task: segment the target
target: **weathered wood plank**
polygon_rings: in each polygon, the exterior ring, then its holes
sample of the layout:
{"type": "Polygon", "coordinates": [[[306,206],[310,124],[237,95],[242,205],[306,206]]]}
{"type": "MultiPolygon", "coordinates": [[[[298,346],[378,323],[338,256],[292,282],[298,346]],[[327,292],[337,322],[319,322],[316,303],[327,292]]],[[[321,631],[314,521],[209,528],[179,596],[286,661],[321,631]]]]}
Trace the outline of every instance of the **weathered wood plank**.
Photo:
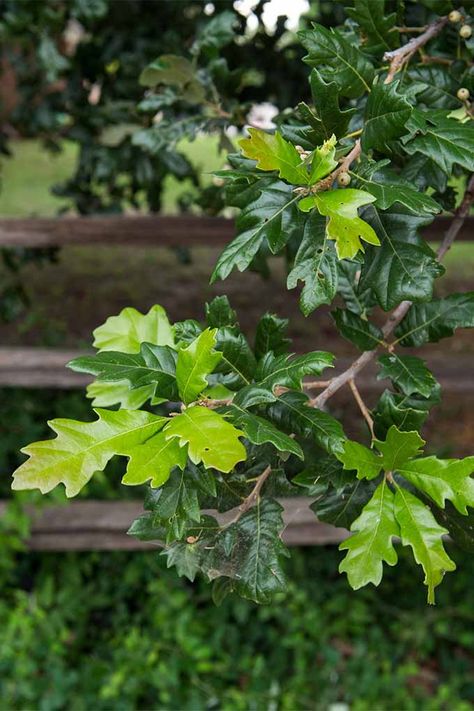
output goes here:
{"type": "MultiPolygon", "coordinates": [[[[100,244],[113,246],[126,245],[146,247],[209,246],[221,247],[230,241],[234,235],[234,220],[224,218],[188,215],[172,216],[119,216],[13,219],[0,219],[0,246],[9,247],[30,247],[35,248],[74,245],[100,244]]],[[[423,232],[425,238],[431,241],[440,241],[451,219],[445,216],[436,218],[423,232]]],[[[468,217],[456,240],[474,240],[474,217],[468,217]]]]}
{"type": "MultiPolygon", "coordinates": [[[[86,374],[76,373],[65,366],[73,358],[89,353],[87,351],[54,349],[30,347],[0,347],[0,386],[39,388],[82,388],[93,379],[86,374]]],[[[450,392],[471,392],[474,388],[474,363],[471,356],[458,354],[448,359],[438,357],[427,357],[427,362],[444,388],[450,392]]],[[[380,390],[386,387],[388,381],[376,381],[377,366],[372,364],[359,375],[357,383],[365,390],[380,390]]],[[[337,358],[334,375],[348,367],[351,361],[347,358],[337,358]]]]}
{"type": "Polygon", "coordinates": [[[187,216],[109,216],[103,217],[36,218],[32,219],[0,219],[0,245],[7,247],[24,246],[36,248],[58,246],[95,244],[117,246],[125,245],[146,247],[159,246],[165,247],[180,246],[221,246],[233,238],[234,230],[233,220],[222,218],[187,216]]]}
{"type": "MultiPolygon", "coordinates": [[[[32,535],[27,546],[32,550],[50,551],[93,550],[151,550],[158,547],[157,543],[139,541],[125,534],[133,520],[144,511],[140,502],[129,502],[74,501],[64,506],[45,507],[32,513],[32,535]]],[[[309,506],[311,500],[301,497],[279,499],[284,508],[283,515],[285,526],[282,538],[289,545],[330,545],[338,543],[348,536],[348,531],[318,521],[309,506]]],[[[0,502],[0,516],[5,511],[6,502],[0,502]]],[[[216,515],[221,520],[227,520],[232,514],[216,515]]]]}

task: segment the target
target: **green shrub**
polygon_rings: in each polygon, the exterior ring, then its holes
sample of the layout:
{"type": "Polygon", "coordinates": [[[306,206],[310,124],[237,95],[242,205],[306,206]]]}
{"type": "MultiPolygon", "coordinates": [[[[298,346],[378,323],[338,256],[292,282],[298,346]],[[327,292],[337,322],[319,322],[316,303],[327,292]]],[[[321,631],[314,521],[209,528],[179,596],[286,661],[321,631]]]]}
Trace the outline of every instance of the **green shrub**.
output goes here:
{"type": "Polygon", "coordinates": [[[428,709],[469,710],[474,702],[474,687],[471,672],[474,661],[474,633],[472,629],[472,596],[468,593],[474,570],[474,560],[465,554],[459,575],[447,580],[440,594],[440,607],[427,609],[418,578],[405,555],[399,575],[390,571],[381,590],[367,589],[353,596],[337,573],[338,553],[334,548],[296,550],[292,556],[291,587],[271,608],[232,598],[216,609],[204,584],[190,584],[165,569],[164,559],[155,553],[19,554],[16,569],[3,576],[0,608],[0,710],[23,709],[85,711],[143,709],[189,710],[220,709],[224,711],[326,709],[341,701],[358,711],[428,709]]]}

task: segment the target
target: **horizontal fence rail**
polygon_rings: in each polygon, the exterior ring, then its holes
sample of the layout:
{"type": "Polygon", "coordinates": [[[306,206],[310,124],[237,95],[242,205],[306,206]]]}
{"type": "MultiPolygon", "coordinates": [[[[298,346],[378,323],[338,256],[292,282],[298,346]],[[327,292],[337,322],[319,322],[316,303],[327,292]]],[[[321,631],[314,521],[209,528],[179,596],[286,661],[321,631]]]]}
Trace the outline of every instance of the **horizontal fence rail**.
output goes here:
{"type": "MultiPolygon", "coordinates": [[[[190,247],[195,246],[222,247],[234,237],[234,220],[224,218],[188,215],[172,216],[120,216],[13,219],[0,219],[0,247],[25,247],[36,248],[94,244],[113,246],[176,247],[185,246],[190,247]]],[[[440,241],[450,222],[450,218],[442,216],[437,218],[422,231],[423,236],[429,241],[440,241]]],[[[474,217],[468,217],[456,239],[465,241],[472,240],[474,236],[474,217]]]]}
{"type": "MultiPolygon", "coordinates": [[[[93,380],[92,376],[75,372],[65,366],[73,358],[90,354],[92,351],[30,347],[0,347],[0,386],[7,387],[51,388],[82,388],[93,380]]],[[[456,354],[455,358],[435,357],[426,356],[427,363],[446,391],[464,393],[474,391],[474,361],[470,355],[456,354]]],[[[376,364],[372,364],[357,376],[357,383],[364,390],[380,390],[387,386],[388,380],[376,380],[377,368],[376,364]]],[[[336,375],[346,369],[354,359],[345,357],[336,359],[336,368],[326,371],[328,377],[336,375]]]]}
{"type": "MultiPolygon", "coordinates": [[[[126,533],[133,520],[143,513],[142,503],[135,502],[73,501],[66,506],[45,507],[39,510],[31,510],[32,522],[31,536],[27,543],[29,550],[48,551],[125,550],[152,550],[159,547],[159,543],[139,540],[126,533]]],[[[283,507],[283,518],[285,526],[281,539],[288,545],[336,545],[349,535],[348,531],[319,521],[309,507],[311,502],[308,498],[300,497],[278,499],[283,507]]],[[[232,513],[220,514],[210,511],[222,523],[231,518],[232,513]]],[[[0,501],[0,517],[5,510],[7,503],[0,501]]]]}

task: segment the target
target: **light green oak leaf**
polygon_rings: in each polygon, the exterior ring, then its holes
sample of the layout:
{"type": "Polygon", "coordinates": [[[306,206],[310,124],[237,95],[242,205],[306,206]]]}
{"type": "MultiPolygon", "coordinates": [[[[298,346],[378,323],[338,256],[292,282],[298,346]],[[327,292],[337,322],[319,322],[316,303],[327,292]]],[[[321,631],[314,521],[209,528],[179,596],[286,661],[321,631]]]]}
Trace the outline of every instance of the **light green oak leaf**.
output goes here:
{"type": "Polygon", "coordinates": [[[188,444],[188,456],[195,465],[201,462],[208,468],[214,468],[223,472],[230,472],[238,462],[245,460],[247,455],[245,448],[239,438],[244,436],[244,433],[225,420],[223,416],[211,409],[197,405],[185,409],[182,413],[171,419],[164,431],[166,439],[177,438],[181,447],[188,444]]]}
{"type": "Polygon", "coordinates": [[[178,353],[176,372],[176,378],[181,399],[186,404],[193,403],[208,385],[207,376],[211,373],[222,358],[222,353],[215,350],[217,329],[206,329],[186,348],[182,348],[178,353]]]}
{"type": "Polygon", "coordinates": [[[350,527],[354,534],[340,544],[339,549],[348,551],[344,559],[339,566],[339,571],[347,573],[349,584],[356,590],[370,583],[376,586],[380,584],[383,574],[383,561],[392,566],[397,563],[397,554],[393,544],[393,538],[400,535],[399,528],[394,515],[394,495],[388,486],[384,479],[378,486],[369,502],[365,506],[360,515],[350,527]]]}
{"type": "Polygon", "coordinates": [[[49,422],[51,429],[57,434],[56,438],[33,443],[21,450],[30,457],[14,473],[12,486],[14,490],[37,489],[46,494],[59,484],[64,483],[67,497],[74,497],[85,486],[95,472],[103,470],[110,459],[115,455],[128,456],[132,448],[144,442],[164,427],[168,418],[141,411],[111,411],[97,409],[98,419],[92,423],[66,419],[56,419],[49,422]]]}
{"type": "Polygon", "coordinates": [[[335,241],[338,259],[353,258],[359,250],[364,251],[361,240],[377,246],[381,245],[380,241],[372,227],[358,216],[358,208],[371,203],[375,201],[375,197],[365,191],[347,188],[343,189],[330,190],[305,197],[298,204],[298,208],[304,212],[316,208],[320,214],[329,218],[326,228],[328,238],[335,241]]]}

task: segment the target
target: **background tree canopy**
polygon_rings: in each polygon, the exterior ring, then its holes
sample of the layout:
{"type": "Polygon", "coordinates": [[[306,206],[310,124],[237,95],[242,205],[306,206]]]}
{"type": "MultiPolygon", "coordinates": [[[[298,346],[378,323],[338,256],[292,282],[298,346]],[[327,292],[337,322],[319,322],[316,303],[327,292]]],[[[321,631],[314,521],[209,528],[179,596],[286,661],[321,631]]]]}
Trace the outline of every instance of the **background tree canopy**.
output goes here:
{"type": "MultiPolygon", "coordinates": [[[[205,2],[163,2],[159,0],[77,0],[40,3],[35,0],[2,0],[0,26],[4,55],[16,75],[18,95],[14,110],[3,116],[2,147],[6,153],[12,128],[22,136],[40,137],[50,150],[58,150],[65,139],[76,142],[80,148],[74,176],[56,188],[57,194],[68,197],[76,210],[82,214],[118,212],[133,205],[154,211],[160,210],[163,182],[168,174],[180,179],[189,178],[198,186],[200,178],[187,158],[175,144],[184,135],[190,135],[193,114],[198,120],[199,108],[180,105],[173,107],[179,128],[170,133],[167,145],[157,147],[144,140],[137,142],[131,138],[139,128],[149,126],[162,103],[144,98],[145,90],[137,80],[144,67],[161,55],[194,52],[197,63],[212,75],[222,97],[240,108],[234,118],[238,126],[245,122],[246,110],[252,103],[275,102],[281,108],[294,105],[309,94],[304,66],[300,60],[304,51],[294,35],[285,29],[286,17],[281,17],[272,33],[267,30],[261,18],[268,0],[260,0],[252,12],[257,24],[250,34],[246,30],[247,19],[235,10],[232,0],[220,0],[211,5],[205,2]],[[179,118],[187,120],[181,127],[179,118]]],[[[310,15],[329,25],[342,15],[339,3],[323,2],[313,4],[310,15]]]]}

